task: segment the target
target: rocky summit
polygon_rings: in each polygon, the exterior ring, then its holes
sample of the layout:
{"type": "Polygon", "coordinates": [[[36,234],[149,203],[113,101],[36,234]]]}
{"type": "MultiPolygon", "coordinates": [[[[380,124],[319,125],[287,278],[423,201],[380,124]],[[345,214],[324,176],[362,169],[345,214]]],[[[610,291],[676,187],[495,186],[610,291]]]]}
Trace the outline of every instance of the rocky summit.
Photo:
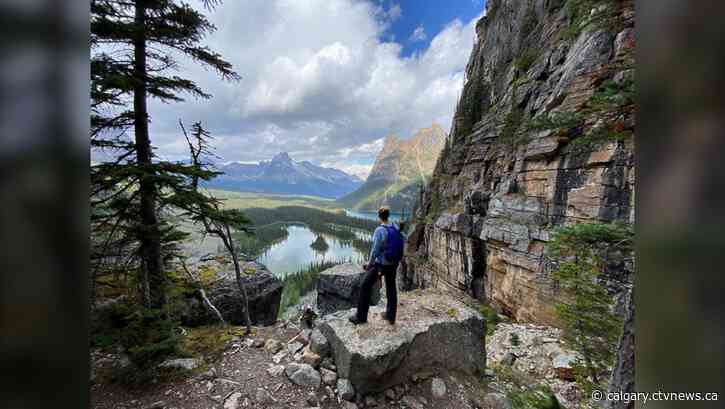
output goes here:
{"type": "Polygon", "coordinates": [[[482,315],[462,302],[436,291],[429,290],[405,293],[400,296],[396,325],[390,325],[379,316],[384,307],[371,307],[368,324],[354,326],[347,319],[353,310],[335,312],[321,320],[318,328],[329,341],[340,378],[349,380],[359,393],[379,392],[412,379],[420,372],[436,372],[451,370],[469,374],[483,372],[485,368],[485,322],[482,315]]]}
{"type": "Polygon", "coordinates": [[[339,203],[362,211],[375,211],[384,204],[397,211],[410,210],[418,198],[421,186],[428,182],[441,151],[445,145],[446,133],[440,125],[433,123],[431,127],[419,129],[410,139],[402,139],[393,134],[386,137],[383,147],[377,156],[374,164],[368,177],[363,185],[353,192],[339,199],[339,203]]]}

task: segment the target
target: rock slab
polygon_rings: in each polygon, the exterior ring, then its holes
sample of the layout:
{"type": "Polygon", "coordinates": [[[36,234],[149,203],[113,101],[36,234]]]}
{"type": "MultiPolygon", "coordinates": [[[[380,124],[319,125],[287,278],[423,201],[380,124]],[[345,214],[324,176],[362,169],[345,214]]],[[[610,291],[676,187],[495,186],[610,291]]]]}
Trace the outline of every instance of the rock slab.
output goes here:
{"type": "MultiPolygon", "coordinates": [[[[320,273],[317,288],[317,305],[321,315],[329,314],[341,310],[346,310],[356,307],[359,297],[360,289],[365,272],[360,264],[345,263],[341,265],[335,266],[320,273]]],[[[371,305],[377,304],[380,299],[380,286],[375,285],[371,299],[371,305]]]]}
{"type": "Polygon", "coordinates": [[[300,386],[310,386],[316,388],[320,387],[321,381],[320,374],[311,366],[306,364],[290,363],[285,369],[285,373],[292,382],[300,386]]]}
{"type": "MultiPolygon", "coordinates": [[[[246,289],[250,311],[250,318],[253,325],[271,325],[276,322],[283,288],[281,280],[274,275],[262,264],[250,261],[241,263],[242,281],[246,289]]],[[[233,267],[219,272],[216,280],[206,290],[207,296],[228,322],[235,325],[245,325],[245,308],[236,279],[236,275],[233,267]]],[[[201,300],[196,297],[189,299],[188,307],[182,313],[182,324],[192,326],[204,325],[218,322],[216,316],[208,310],[201,300]]]]}
{"type": "Polygon", "coordinates": [[[403,383],[416,373],[449,369],[471,374],[483,373],[486,360],[484,339],[485,335],[485,320],[479,312],[461,302],[439,292],[427,290],[401,294],[397,323],[393,327],[381,319],[378,313],[384,310],[380,307],[371,307],[369,324],[354,326],[346,319],[351,311],[341,311],[327,316],[317,326],[330,343],[340,378],[348,379],[359,393],[381,392],[390,387],[403,383]]]}

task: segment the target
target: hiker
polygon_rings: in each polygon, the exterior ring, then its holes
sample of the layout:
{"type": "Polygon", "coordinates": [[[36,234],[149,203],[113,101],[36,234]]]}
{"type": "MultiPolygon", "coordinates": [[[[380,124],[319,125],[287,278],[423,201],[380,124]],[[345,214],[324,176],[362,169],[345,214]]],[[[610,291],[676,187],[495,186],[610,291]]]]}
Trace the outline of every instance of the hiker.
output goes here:
{"type": "Polygon", "coordinates": [[[374,284],[383,276],[385,280],[386,293],[387,301],[386,311],[380,315],[391,324],[395,324],[397,305],[396,272],[399,263],[403,255],[404,237],[399,228],[389,222],[390,210],[386,207],[380,207],[378,214],[381,225],[377,227],[373,235],[373,242],[369,262],[362,267],[366,272],[361,286],[356,315],[349,317],[349,321],[356,325],[366,323],[374,284]]]}

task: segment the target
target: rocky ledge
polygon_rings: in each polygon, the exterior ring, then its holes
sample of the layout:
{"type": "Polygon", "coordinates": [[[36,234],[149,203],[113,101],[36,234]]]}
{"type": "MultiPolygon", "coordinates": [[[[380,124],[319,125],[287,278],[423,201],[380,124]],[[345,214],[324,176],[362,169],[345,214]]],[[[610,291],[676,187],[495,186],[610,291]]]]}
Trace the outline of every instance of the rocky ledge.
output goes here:
{"type": "Polygon", "coordinates": [[[318,328],[329,342],[340,378],[349,380],[359,393],[378,392],[405,382],[423,372],[437,372],[449,370],[470,374],[482,373],[485,369],[485,321],[480,313],[454,298],[432,290],[422,291],[418,290],[400,295],[396,325],[390,325],[379,316],[384,307],[371,307],[368,324],[353,326],[347,319],[353,310],[341,311],[329,315],[319,322],[318,328]]]}
{"type": "MultiPolygon", "coordinates": [[[[271,325],[276,322],[283,288],[281,280],[272,274],[264,265],[252,261],[242,262],[242,280],[249,298],[250,318],[253,325],[271,325]]],[[[228,267],[218,273],[214,281],[206,289],[207,294],[212,303],[218,308],[224,318],[230,323],[236,325],[245,325],[244,306],[233,268],[228,267]]],[[[216,323],[217,319],[204,305],[201,299],[197,296],[189,299],[188,308],[182,313],[182,324],[192,326],[216,323]]]]}
{"type": "MultiPolygon", "coordinates": [[[[363,278],[365,273],[361,264],[346,263],[328,269],[320,273],[317,290],[317,307],[322,315],[328,314],[341,310],[345,310],[356,307],[363,278]]],[[[380,287],[377,283],[374,288],[371,300],[371,304],[377,304],[380,298],[380,287]]]]}

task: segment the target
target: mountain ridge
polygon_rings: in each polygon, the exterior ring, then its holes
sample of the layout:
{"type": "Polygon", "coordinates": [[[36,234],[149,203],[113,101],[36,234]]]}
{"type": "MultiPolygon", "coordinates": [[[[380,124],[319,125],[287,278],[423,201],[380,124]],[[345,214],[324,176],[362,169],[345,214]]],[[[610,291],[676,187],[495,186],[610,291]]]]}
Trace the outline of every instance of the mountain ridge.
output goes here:
{"type": "Polygon", "coordinates": [[[393,211],[398,212],[411,209],[417,199],[421,186],[427,182],[433,172],[437,160],[446,140],[446,133],[439,124],[433,123],[430,127],[419,129],[410,139],[402,139],[395,134],[391,134],[385,138],[384,145],[377,157],[368,177],[363,185],[353,192],[337,200],[342,204],[357,210],[372,211],[383,205],[389,206],[393,211]]]}
{"type": "Polygon", "coordinates": [[[225,173],[205,185],[209,187],[239,191],[284,194],[298,194],[311,195],[335,199],[349,193],[359,187],[363,182],[359,177],[347,173],[339,169],[319,166],[307,161],[294,161],[287,152],[280,152],[270,160],[262,161],[256,164],[233,162],[218,166],[219,170],[225,173]]]}

